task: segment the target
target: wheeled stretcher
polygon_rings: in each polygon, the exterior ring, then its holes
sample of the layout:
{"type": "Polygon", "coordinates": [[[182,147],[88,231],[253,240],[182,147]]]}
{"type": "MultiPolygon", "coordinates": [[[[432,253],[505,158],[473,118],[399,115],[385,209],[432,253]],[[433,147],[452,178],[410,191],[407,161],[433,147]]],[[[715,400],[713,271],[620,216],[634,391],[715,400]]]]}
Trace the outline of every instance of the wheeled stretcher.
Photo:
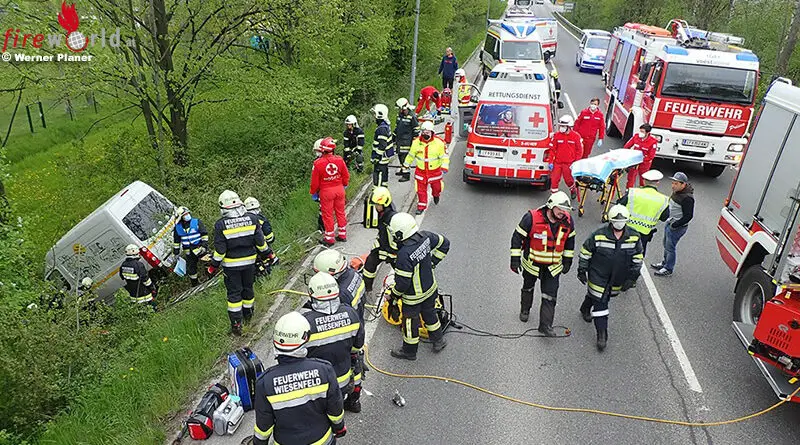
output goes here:
{"type": "Polygon", "coordinates": [[[606,223],[608,210],[622,195],[619,184],[620,176],[630,167],[640,164],[643,160],[643,154],[640,150],[616,149],[603,154],[576,161],[572,164],[571,170],[578,188],[578,216],[583,217],[587,192],[591,190],[599,193],[598,202],[603,206],[602,221],[606,223]]]}

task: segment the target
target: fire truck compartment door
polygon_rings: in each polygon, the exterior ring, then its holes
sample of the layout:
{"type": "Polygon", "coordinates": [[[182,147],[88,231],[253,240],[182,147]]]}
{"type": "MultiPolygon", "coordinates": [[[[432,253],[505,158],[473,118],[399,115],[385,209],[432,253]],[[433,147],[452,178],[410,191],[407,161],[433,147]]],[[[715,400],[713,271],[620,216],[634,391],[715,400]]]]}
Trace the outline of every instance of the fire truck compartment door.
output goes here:
{"type": "Polygon", "coordinates": [[[624,42],[623,48],[619,56],[619,60],[616,72],[615,71],[614,87],[619,93],[618,101],[622,102],[624,101],[624,97],[627,90],[627,83],[630,77],[631,66],[632,66],[637,48],[629,42],[624,42]]]}
{"type": "Polygon", "coordinates": [[[800,119],[795,118],[791,130],[784,141],[776,159],[759,208],[756,215],[757,219],[777,238],[782,240],[793,224],[797,210],[798,188],[800,188],[800,177],[797,173],[797,169],[800,164],[797,148],[800,144],[800,119]]]}

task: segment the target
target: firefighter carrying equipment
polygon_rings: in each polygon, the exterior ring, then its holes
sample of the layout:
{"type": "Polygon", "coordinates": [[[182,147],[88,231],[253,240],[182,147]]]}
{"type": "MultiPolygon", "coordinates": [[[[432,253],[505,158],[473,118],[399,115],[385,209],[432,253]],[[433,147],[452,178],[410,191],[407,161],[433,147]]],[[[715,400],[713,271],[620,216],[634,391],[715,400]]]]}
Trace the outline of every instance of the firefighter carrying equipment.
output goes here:
{"type": "Polygon", "coordinates": [[[632,188],[628,191],[627,208],[630,214],[628,225],[642,235],[649,235],[657,225],[663,212],[669,207],[669,198],[659,192],[656,188],[650,186],[646,186],[642,188],[632,188]]]}
{"type": "Polygon", "coordinates": [[[365,228],[379,228],[380,224],[380,215],[375,206],[379,205],[385,208],[389,206],[392,201],[391,194],[388,188],[384,187],[375,187],[369,195],[364,199],[364,207],[363,224],[365,228]]]}
{"type": "Polygon", "coordinates": [[[419,379],[439,381],[446,383],[454,383],[500,399],[530,407],[548,411],[571,413],[578,413],[599,415],[639,421],[690,427],[711,427],[727,425],[743,422],[761,416],[770,412],[793,399],[796,395],[800,395],[800,386],[789,396],[764,409],[748,415],[727,420],[708,422],[693,422],[677,420],[665,419],[606,411],[588,408],[552,406],[528,401],[502,394],[480,386],[446,376],[410,374],[395,373],[376,366],[371,360],[369,347],[365,345],[365,360],[372,370],[389,377],[418,380],[419,379]]]}

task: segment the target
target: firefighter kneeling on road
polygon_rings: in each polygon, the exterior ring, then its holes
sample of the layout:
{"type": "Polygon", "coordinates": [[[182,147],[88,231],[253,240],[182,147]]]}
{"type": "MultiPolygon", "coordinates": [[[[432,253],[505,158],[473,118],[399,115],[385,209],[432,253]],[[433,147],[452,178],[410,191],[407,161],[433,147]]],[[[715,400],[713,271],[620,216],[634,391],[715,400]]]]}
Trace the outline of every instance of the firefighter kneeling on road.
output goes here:
{"type": "Polygon", "coordinates": [[[324,234],[320,243],[327,246],[332,246],[336,241],[347,242],[347,220],[345,208],[345,189],[349,183],[350,176],[347,167],[342,158],[334,154],[336,143],[332,138],[327,137],[321,143],[322,156],[314,162],[310,188],[310,195],[319,197],[322,218],[324,226],[324,234]],[[334,212],[336,217],[336,224],[338,231],[334,239],[334,212]]]}
{"type": "Polygon", "coordinates": [[[246,210],[250,213],[256,216],[261,226],[264,236],[269,248],[264,260],[257,263],[256,270],[257,275],[261,276],[270,274],[273,267],[279,263],[279,259],[275,254],[272,248],[275,238],[274,232],[268,219],[261,212],[260,202],[255,197],[247,197],[244,202],[246,210]]]}
{"type": "Polygon", "coordinates": [[[418,201],[416,214],[420,215],[426,210],[428,203],[428,185],[430,185],[434,203],[438,205],[441,193],[444,187],[443,176],[448,172],[450,159],[443,140],[435,136],[433,123],[429,121],[422,122],[420,136],[414,140],[409,153],[404,162],[404,167],[408,168],[412,160],[416,161],[416,167],[414,175],[418,201]]]}
{"type": "Polygon", "coordinates": [[[435,306],[438,295],[438,284],[433,270],[439,262],[444,259],[449,250],[449,240],[443,236],[435,233],[419,230],[414,217],[407,213],[402,212],[394,215],[388,227],[390,234],[399,248],[395,265],[395,284],[391,292],[392,298],[402,298],[403,332],[403,345],[401,349],[393,349],[390,353],[393,357],[408,360],[416,360],[419,341],[420,315],[425,324],[429,338],[433,344],[433,351],[438,353],[446,347],[446,342],[435,306]]]}
{"type": "Polygon", "coordinates": [[[311,326],[311,335],[307,345],[308,357],[323,359],[331,363],[336,373],[338,385],[345,400],[345,409],[352,412],[360,412],[361,368],[354,369],[359,379],[354,378],[353,362],[357,360],[364,343],[364,328],[355,309],[346,304],[341,304],[338,284],[332,276],[325,272],[318,272],[309,280],[308,285],[311,307],[303,307],[299,311],[308,321],[311,326]],[[355,384],[359,385],[356,393],[355,384]]]}
{"type": "Polygon", "coordinates": [[[235,335],[242,335],[242,321],[249,321],[253,315],[254,297],[253,285],[255,278],[255,265],[258,259],[264,260],[268,254],[269,250],[257,217],[247,212],[237,193],[226,189],[219,197],[219,204],[222,217],[215,223],[214,234],[214,253],[208,271],[212,276],[221,265],[224,273],[224,282],[227,290],[228,312],[231,324],[231,332],[235,335]]]}
{"type": "Polygon", "coordinates": [[[158,308],[155,300],[157,293],[157,289],[150,278],[144,265],[140,262],[139,248],[134,244],[128,244],[125,249],[126,258],[120,267],[119,271],[119,275],[125,282],[125,288],[128,292],[133,303],[144,304],[150,304],[155,311],[158,308]]]}
{"type": "Polygon", "coordinates": [[[255,392],[255,423],[253,441],[254,445],[267,445],[273,435],[275,443],[285,445],[336,444],[336,438],[343,437],[347,431],[344,421],[343,401],[333,366],[325,360],[307,357],[307,345],[312,329],[307,319],[297,312],[291,312],[278,319],[273,332],[273,342],[278,364],[267,369],[257,380],[255,392]]]}
{"type": "Polygon", "coordinates": [[[625,291],[633,287],[639,276],[643,260],[642,249],[639,233],[627,226],[629,214],[625,206],[617,204],[611,207],[608,213],[609,224],[594,231],[584,242],[579,257],[578,278],[581,283],[587,285],[587,293],[580,309],[583,319],[590,324],[593,319],[597,333],[597,348],[601,351],[606,348],[608,337],[609,298],[619,295],[619,291],[625,291]]]}
{"type": "Polygon", "coordinates": [[[557,336],[552,327],[557,299],[560,275],[568,273],[571,267],[574,255],[575,233],[574,223],[568,211],[572,209],[570,199],[564,192],[559,191],[552,194],[544,206],[527,212],[522,218],[511,238],[511,270],[517,274],[522,267],[523,285],[521,292],[521,307],[519,315],[520,321],[527,322],[529,318],[529,313],[533,303],[535,282],[539,279],[542,296],[540,310],[538,331],[549,337],[557,336]]]}
{"type": "Polygon", "coordinates": [[[377,187],[373,189],[370,198],[371,205],[374,205],[378,215],[378,235],[373,243],[373,247],[365,261],[363,273],[366,292],[371,292],[373,287],[374,280],[377,275],[377,269],[381,262],[389,262],[393,267],[397,254],[397,245],[392,238],[388,228],[392,219],[397,213],[392,202],[392,197],[388,188],[382,187],[377,187]]]}
{"type": "Polygon", "coordinates": [[[188,208],[181,206],[178,210],[180,220],[175,226],[173,236],[173,255],[178,256],[182,249],[187,252],[186,257],[186,272],[190,279],[192,287],[199,284],[197,267],[199,260],[208,252],[208,234],[202,222],[198,218],[193,218],[188,208]]]}

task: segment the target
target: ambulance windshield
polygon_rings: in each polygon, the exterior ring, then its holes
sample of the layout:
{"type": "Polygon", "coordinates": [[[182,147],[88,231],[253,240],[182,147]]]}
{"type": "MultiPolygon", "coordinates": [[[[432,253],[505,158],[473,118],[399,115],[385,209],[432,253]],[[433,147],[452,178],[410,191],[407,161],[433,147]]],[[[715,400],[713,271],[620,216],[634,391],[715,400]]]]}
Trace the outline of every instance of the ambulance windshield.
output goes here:
{"type": "Polygon", "coordinates": [[[479,109],[474,132],[482,136],[499,137],[539,141],[547,138],[549,134],[549,119],[546,107],[537,105],[482,104],[479,109]]]}
{"type": "Polygon", "coordinates": [[[531,0],[515,0],[515,4],[518,6],[530,6],[531,4],[531,0]]]}
{"type": "Polygon", "coordinates": [[[663,96],[680,97],[701,100],[728,103],[752,104],[756,88],[757,71],[722,67],[674,63],[670,63],[667,67],[661,92],[663,96]]]}
{"type": "Polygon", "coordinates": [[[542,60],[542,50],[540,42],[532,41],[525,42],[505,41],[502,42],[501,55],[501,59],[508,60],[525,60],[538,61],[542,60]]]}

